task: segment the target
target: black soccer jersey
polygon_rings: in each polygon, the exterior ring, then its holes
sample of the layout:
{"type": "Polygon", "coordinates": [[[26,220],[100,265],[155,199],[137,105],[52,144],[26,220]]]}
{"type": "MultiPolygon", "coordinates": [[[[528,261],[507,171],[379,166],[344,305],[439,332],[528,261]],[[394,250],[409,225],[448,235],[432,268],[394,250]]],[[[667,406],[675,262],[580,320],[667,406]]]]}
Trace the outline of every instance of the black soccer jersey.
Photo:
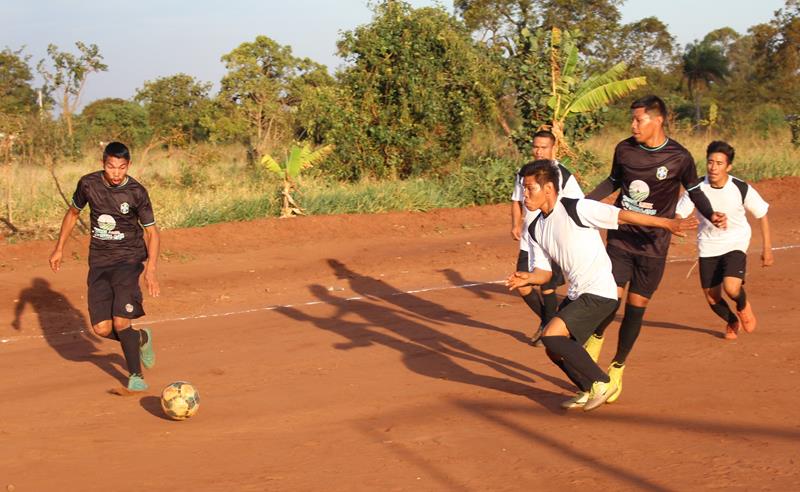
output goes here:
{"type": "Polygon", "coordinates": [[[132,177],[128,176],[123,183],[115,187],[110,186],[103,177],[103,171],[98,171],[81,177],[72,199],[72,205],[80,211],[88,204],[90,208],[91,232],[89,263],[90,267],[99,267],[143,262],[148,258],[142,227],[156,224],[150,200],[146,189],[132,177]]]}
{"type": "MultiPolygon", "coordinates": [[[[615,150],[610,178],[621,190],[614,205],[624,209],[660,217],[674,218],[676,206],[680,197],[680,188],[682,184],[687,190],[699,184],[695,163],[690,153],[682,146],[670,138],[661,146],[653,149],[642,146],[631,137],[618,144],[615,150]]],[[[663,229],[626,225],[621,225],[618,230],[608,232],[607,243],[624,250],[637,254],[654,257],[666,257],[670,240],[670,232],[663,229]]]]}

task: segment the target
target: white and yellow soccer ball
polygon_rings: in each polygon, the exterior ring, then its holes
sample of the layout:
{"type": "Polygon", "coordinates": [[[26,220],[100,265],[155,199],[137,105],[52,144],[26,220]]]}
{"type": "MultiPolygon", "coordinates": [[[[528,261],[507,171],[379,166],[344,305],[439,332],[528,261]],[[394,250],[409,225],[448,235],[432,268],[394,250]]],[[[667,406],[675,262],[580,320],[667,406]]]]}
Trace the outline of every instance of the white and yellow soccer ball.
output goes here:
{"type": "Polygon", "coordinates": [[[178,381],[170,384],[163,389],[161,397],[161,405],[166,415],[175,420],[184,420],[189,418],[196,414],[199,408],[200,400],[199,394],[192,384],[184,381],[178,381]]]}

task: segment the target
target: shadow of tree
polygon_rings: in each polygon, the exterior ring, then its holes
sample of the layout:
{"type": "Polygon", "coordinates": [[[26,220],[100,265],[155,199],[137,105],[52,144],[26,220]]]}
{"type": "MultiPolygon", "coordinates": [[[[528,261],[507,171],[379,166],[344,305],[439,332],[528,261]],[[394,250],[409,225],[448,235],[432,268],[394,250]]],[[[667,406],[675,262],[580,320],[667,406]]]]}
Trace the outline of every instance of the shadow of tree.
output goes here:
{"type": "Polygon", "coordinates": [[[93,334],[85,316],[77,309],[60,293],[52,290],[48,281],[39,277],[32,279],[31,286],[22,290],[19,294],[12,327],[17,330],[21,330],[20,316],[29,304],[36,314],[43,337],[56,353],[66,360],[76,362],[90,362],[107,374],[124,384],[128,379],[122,368],[126,366],[123,357],[118,354],[101,354],[98,345],[102,341],[93,334]]]}

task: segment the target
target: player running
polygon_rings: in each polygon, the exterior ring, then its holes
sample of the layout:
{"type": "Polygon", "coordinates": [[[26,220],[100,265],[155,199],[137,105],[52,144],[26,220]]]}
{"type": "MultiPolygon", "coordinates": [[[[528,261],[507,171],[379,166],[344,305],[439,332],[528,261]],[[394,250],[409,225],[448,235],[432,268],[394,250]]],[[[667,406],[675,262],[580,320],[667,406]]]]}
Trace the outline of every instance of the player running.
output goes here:
{"type": "MultiPolygon", "coordinates": [[[[518,289],[520,295],[531,310],[539,316],[541,321],[540,325],[529,342],[538,347],[545,326],[555,314],[557,309],[557,298],[556,291],[557,287],[564,284],[564,278],[558,265],[553,265],[553,275],[551,281],[540,286],[542,300],[532,286],[525,286],[518,289]]],[[[540,212],[528,210],[524,207],[524,191],[519,171],[515,176],[515,185],[512,197],[512,237],[520,242],[520,248],[517,261],[516,272],[528,272],[532,270],[533,259],[528,249],[527,228],[540,212]]],[[[584,195],[576,179],[568,169],[554,159],[556,138],[550,131],[542,130],[534,134],[532,152],[535,160],[552,160],[559,170],[558,190],[564,196],[572,198],[583,198],[584,195]]]]}
{"type": "MultiPolygon", "coordinates": [[[[757,323],[743,286],[746,269],[746,253],[751,237],[751,229],[744,213],[748,212],[760,221],[762,241],[762,266],[772,266],[773,258],[767,213],[769,206],[751,185],[729,174],[735,157],[735,149],[724,141],[713,141],[707,148],[707,175],[702,180],[701,187],[715,210],[725,213],[728,219],[727,230],[716,229],[706,218],[699,217],[698,235],[699,265],[701,286],[711,310],[726,322],[725,339],[736,339],[740,325],[748,334],[755,329],[757,323]],[[722,290],[736,303],[738,320],[722,297],[722,290]]],[[[676,214],[687,218],[694,209],[694,205],[685,193],[678,204],[676,214]]]]}
{"type": "MultiPolygon", "coordinates": [[[[714,211],[699,185],[694,159],[685,148],[665,134],[664,126],[667,116],[667,109],[662,99],[651,95],[634,101],[631,106],[632,115],[631,130],[633,135],[616,146],[610,175],[587,196],[593,200],[602,200],[616,190],[622,188],[615,202],[616,207],[658,217],[673,217],[680,194],[680,186],[684,187],[700,214],[718,227],[725,228],[725,215],[714,211]]],[[[645,310],[663,276],[670,239],[670,234],[663,230],[643,228],[636,225],[623,225],[617,230],[609,231],[607,238],[607,251],[612,263],[618,299],[622,298],[624,287],[629,284],[624,314],[620,329],[617,350],[608,371],[618,390],[607,401],[612,402],[618,399],[622,390],[622,377],[627,357],[640,333],[645,310]]],[[[598,360],[602,345],[604,331],[615,317],[616,307],[587,342],[586,349],[594,360],[598,360]]]]}
{"type": "Polygon", "coordinates": [[[673,219],[637,213],[591,200],[562,197],[558,191],[558,171],[551,161],[541,160],[523,167],[521,172],[525,191],[525,205],[528,209],[541,212],[529,226],[529,247],[534,259],[533,272],[515,272],[507,278],[506,285],[512,290],[531,285],[541,285],[551,280],[553,263],[560,265],[569,283],[568,294],[554,318],[546,326],[542,341],[550,358],[579,389],[576,396],[562,403],[563,408],[583,407],[587,411],[600,406],[617,391],[616,383],[597,364],[582,346],[601,322],[615,311],[617,304],[617,288],[612,271],[612,266],[598,229],[616,230],[622,223],[650,227],[658,227],[682,236],[684,230],[698,224],[695,218],[673,219]]]}
{"type": "Polygon", "coordinates": [[[89,253],[88,292],[88,306],[93,331],[96,335],[120,341],[130,376],[126,388],[131,391],[145,391],[148,387],[143,378],[141,366],[152,368],[156,362],[150,329],[135,330],[130,321],[144,315],[139,277],[142,272],[150,295],[156,298],[160,292],[156,269],[159,247],[159,234],[148,193],[143,186],[127,174],[130,163],[129,149],[119,141],[106,145],[103,155],[103,170],[91,173],[80,178],[70,206],[64,216],[59,237],[49,262],[54,273],[60,269],[64,246],[84,207],[89,204],[92,230],[89,253]]]}

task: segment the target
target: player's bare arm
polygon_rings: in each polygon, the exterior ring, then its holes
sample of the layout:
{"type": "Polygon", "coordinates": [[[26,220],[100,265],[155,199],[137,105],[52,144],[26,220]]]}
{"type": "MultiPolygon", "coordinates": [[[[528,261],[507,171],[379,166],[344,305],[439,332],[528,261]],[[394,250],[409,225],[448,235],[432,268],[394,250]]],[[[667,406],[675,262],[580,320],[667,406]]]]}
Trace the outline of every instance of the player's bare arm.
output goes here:
{"type": "Polygon", "coordinates": [[[157,262],[160,246],[160,235],[156,225],[144,227],[144,237],[148,255],[148,259],[145,266],[144,273],[144,278],[149,294],[153,297],[158,297],[160,293],[160,288],[157,277],[157,262]]]}
{"type": "Polygon", "coordinates": [[[551,280],[552,276],[552,272],[550,271],[536,268],[531,272],[514,272],[507,278],[505,283],[511,292],[512,291],[527,286],[544,284],[551,280]]]}
{"type": "Polygon", "coordinates": [[[672,219],[647,215],[636,212],[625,210],[621,210],[619,214],[618,221],[619,225],[626,224],[648,227],[654,227],[668,230],[673,234],[680,237],[686,237],[686,231],[697,227],[698,222],[695,216],[691,215],[687,218],[681,218],[677,217],[672,219]]]}
{"type": "Polygon", "coordinates": [[[762,239],[762,252],[761,257],[762,263],[762,267],[772,266],[774,262],[771,243],[771,236],[767,216],[766,214],[760,218],[760,223],[762,239]]]}
{"type": "Polygon", "coordinates": [[[62,223],[58,240],[53,252],[50,254],[49,262],[51,269],[55,272],[59,271],[63,254],[63,248],[72,231],[74,228],[80,214],[80,210],[70,206],[62,219],[62,223]]]}
{"type": "Polygon", "coordinates": [[[511,214],[512,218],[512,222],[511,235],[514,240],[519,241],[521,237],[522,227],[522,202],[514,200],[512,203],[512,210],[511,214]]]}

